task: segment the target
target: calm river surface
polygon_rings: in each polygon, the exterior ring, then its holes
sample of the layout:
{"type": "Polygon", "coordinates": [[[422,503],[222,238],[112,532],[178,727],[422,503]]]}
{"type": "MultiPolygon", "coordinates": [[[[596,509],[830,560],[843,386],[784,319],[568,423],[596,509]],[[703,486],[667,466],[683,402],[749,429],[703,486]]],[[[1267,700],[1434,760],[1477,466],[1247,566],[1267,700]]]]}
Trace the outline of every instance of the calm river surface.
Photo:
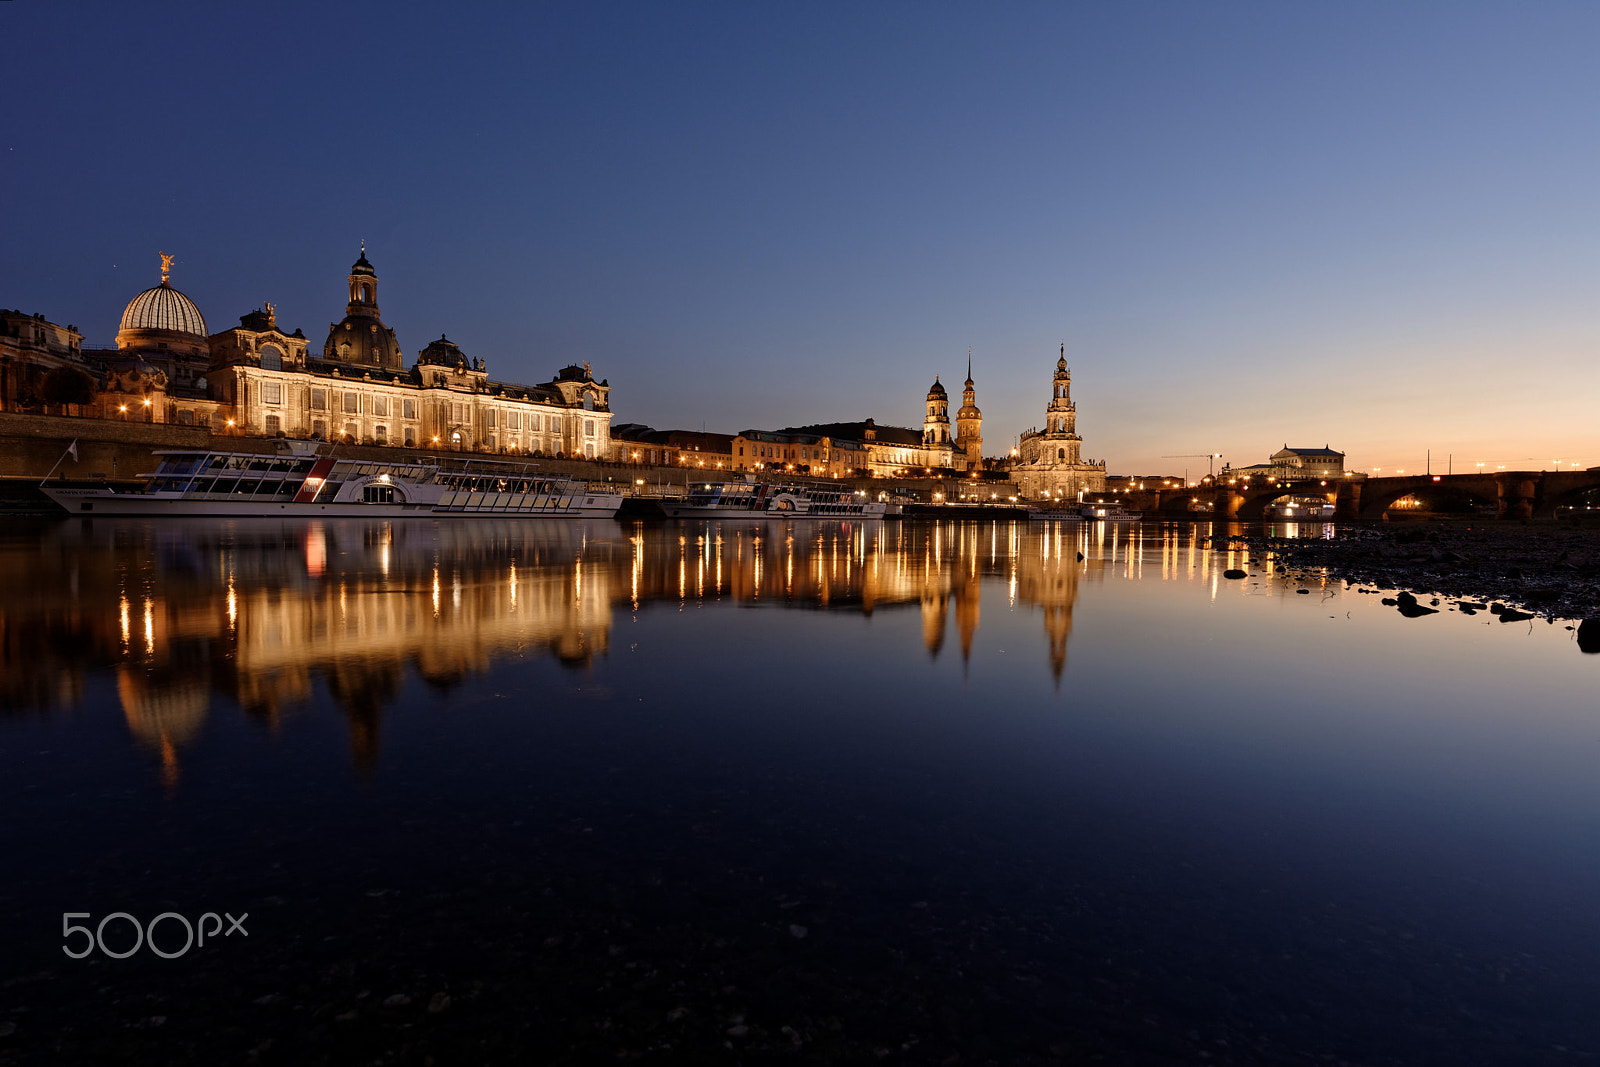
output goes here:
{"type": "Polygon", "coordinates": [[[0,1063],[1054,1063],[1595,1063],[1600,1031],[1600,659],[1580,653],[1569,628],[1450,611],[1410,620],[1359,588],[1291,579],[1197,543],[1210,526],[880,522],[569,523],[488,519],[388,524],[72,521],[8,527],[0,539],[0,923],[0,1063]]]}

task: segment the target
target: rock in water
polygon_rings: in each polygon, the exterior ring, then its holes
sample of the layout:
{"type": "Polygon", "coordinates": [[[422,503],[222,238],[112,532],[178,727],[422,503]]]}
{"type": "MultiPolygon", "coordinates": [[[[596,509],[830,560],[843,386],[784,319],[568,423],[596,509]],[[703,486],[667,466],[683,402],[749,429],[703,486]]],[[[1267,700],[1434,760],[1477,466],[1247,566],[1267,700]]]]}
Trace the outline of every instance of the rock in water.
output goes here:
{"type": "Polygon", "coordinates": [[[1576,634],[1578,646],[1581,652],[1591,654],[1600,653],[1600,618],[1584,619],[1577,628],[1576,634]]]}
{"type": "Polygon", "coordinates": [[[1502,623],[1528,620],[1535,617],[1531,614],[1507,608],[1500,613],[1499,618],[1502,623]]]}
{"type": "Polygon", "coordinates": [[[1248,576],[1246,571],[1238,569],[1229,569],[1224,571],[1223,577],[1227,579],[1243,579],[1248,576]]]}
{"type": "Polygon", "coordinates": [[[1404,617],[1413,618],[1424,616],[1430,614],[1437,613],[1436,609],[1423,606],[1419,603],[1414,595],[1408,592],[1402,592],[1397,596],[1396,601],[1398,610],[1404,617]]]}

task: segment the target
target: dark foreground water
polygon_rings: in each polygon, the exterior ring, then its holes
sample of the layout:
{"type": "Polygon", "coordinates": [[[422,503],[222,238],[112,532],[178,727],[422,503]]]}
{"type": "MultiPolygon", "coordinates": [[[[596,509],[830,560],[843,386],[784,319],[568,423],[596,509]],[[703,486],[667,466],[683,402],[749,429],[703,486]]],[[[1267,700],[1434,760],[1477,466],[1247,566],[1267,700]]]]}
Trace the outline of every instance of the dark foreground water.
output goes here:
{"type": "Polygon", "coordinates": [[[1568,628],[1451,612],[1408,620],[1369,592],[1288,578],[1196,544],[1209,527],[737,522],[651,525],[494,521],[433,524],[81,523],[10,529],[0,544],[0,1063],[1047,1063],[1593,1063],[1600,1039],[1600,657],[1581,655],[1568,628]]]}

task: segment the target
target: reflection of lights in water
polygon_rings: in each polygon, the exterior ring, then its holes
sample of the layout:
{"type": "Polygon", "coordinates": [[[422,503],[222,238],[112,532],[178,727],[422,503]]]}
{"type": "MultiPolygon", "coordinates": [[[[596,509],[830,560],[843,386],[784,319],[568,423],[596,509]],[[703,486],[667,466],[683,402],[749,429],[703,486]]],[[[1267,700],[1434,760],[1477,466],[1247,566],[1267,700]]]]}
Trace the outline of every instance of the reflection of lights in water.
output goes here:
{"type": "Polygon", "coordinates": [[[517,605],[517,588],[518,584],[516,563],[512,562],[509,567],[509,608],[511,612],[515,613],[517,605]]]}
{"type": "Polygon", "coordinates": [[[144,602],[143,618],[146,649],[147,654],[153,654],[155,642],[154,637],[153,601],[147,598],[144,602]]]}
{"type": "Polygon", "coordinates": [[[308,528],[306,536],[305,549],[306,566],[308,575],[313,578],[319,578],[324,574],[327,558],[326,534],[321,522],[312,522],[308,528]]]}
{"type": "Polygon", "coordinates": [[[237,597],[233,577],[228,578],[226,599],[228,616],[230,628],[237,625],[237,597]]]}
{"type": "Polygon", "coordinates": [[[458,611],[461,607],[462,599],[462,584],[460,572],[456,570],[452,577],[452,608],[458,611]]]}
{"type": "Polygon", "coordinates": [[[121,643],[126,647],[131,640],[130,603],[124,595],[120,600],[119,610],[120,614],[121,643]]]}
{"type": "Polygon", "coordinates": [[[583,568],[582,559],[575,560],[574,573],[574,580],[575,586],[574,597],[575,601],[581,601],[582,597],[583,573],[583,568]]]}
{"type": "Polygon", "coordinates": [[[436,564],[432,571],[431,598],[434,617],[440,616],[441,598],[441,586],[439,569],[436,564]]]}

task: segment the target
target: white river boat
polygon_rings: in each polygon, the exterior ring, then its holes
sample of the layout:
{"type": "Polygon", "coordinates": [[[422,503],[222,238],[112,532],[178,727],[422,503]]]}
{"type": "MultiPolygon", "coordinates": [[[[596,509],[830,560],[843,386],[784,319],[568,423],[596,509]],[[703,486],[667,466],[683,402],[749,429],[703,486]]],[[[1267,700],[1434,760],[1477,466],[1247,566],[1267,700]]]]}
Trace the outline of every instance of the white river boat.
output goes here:
{"type": "Polygon", "coordinates": [[[158,451],[159,465],[140,490],[44,484],[41,491],[70,513],[103,516],[186,517],[348,517],[371,518],[480,515],[568,518],[614,516],[623,502],[620,493],[538,470],[534,465],[472,460],[444,464],[432,457],[390,460],[343,458],[294,450],[284,454],[176,451],[158,451]]]}

